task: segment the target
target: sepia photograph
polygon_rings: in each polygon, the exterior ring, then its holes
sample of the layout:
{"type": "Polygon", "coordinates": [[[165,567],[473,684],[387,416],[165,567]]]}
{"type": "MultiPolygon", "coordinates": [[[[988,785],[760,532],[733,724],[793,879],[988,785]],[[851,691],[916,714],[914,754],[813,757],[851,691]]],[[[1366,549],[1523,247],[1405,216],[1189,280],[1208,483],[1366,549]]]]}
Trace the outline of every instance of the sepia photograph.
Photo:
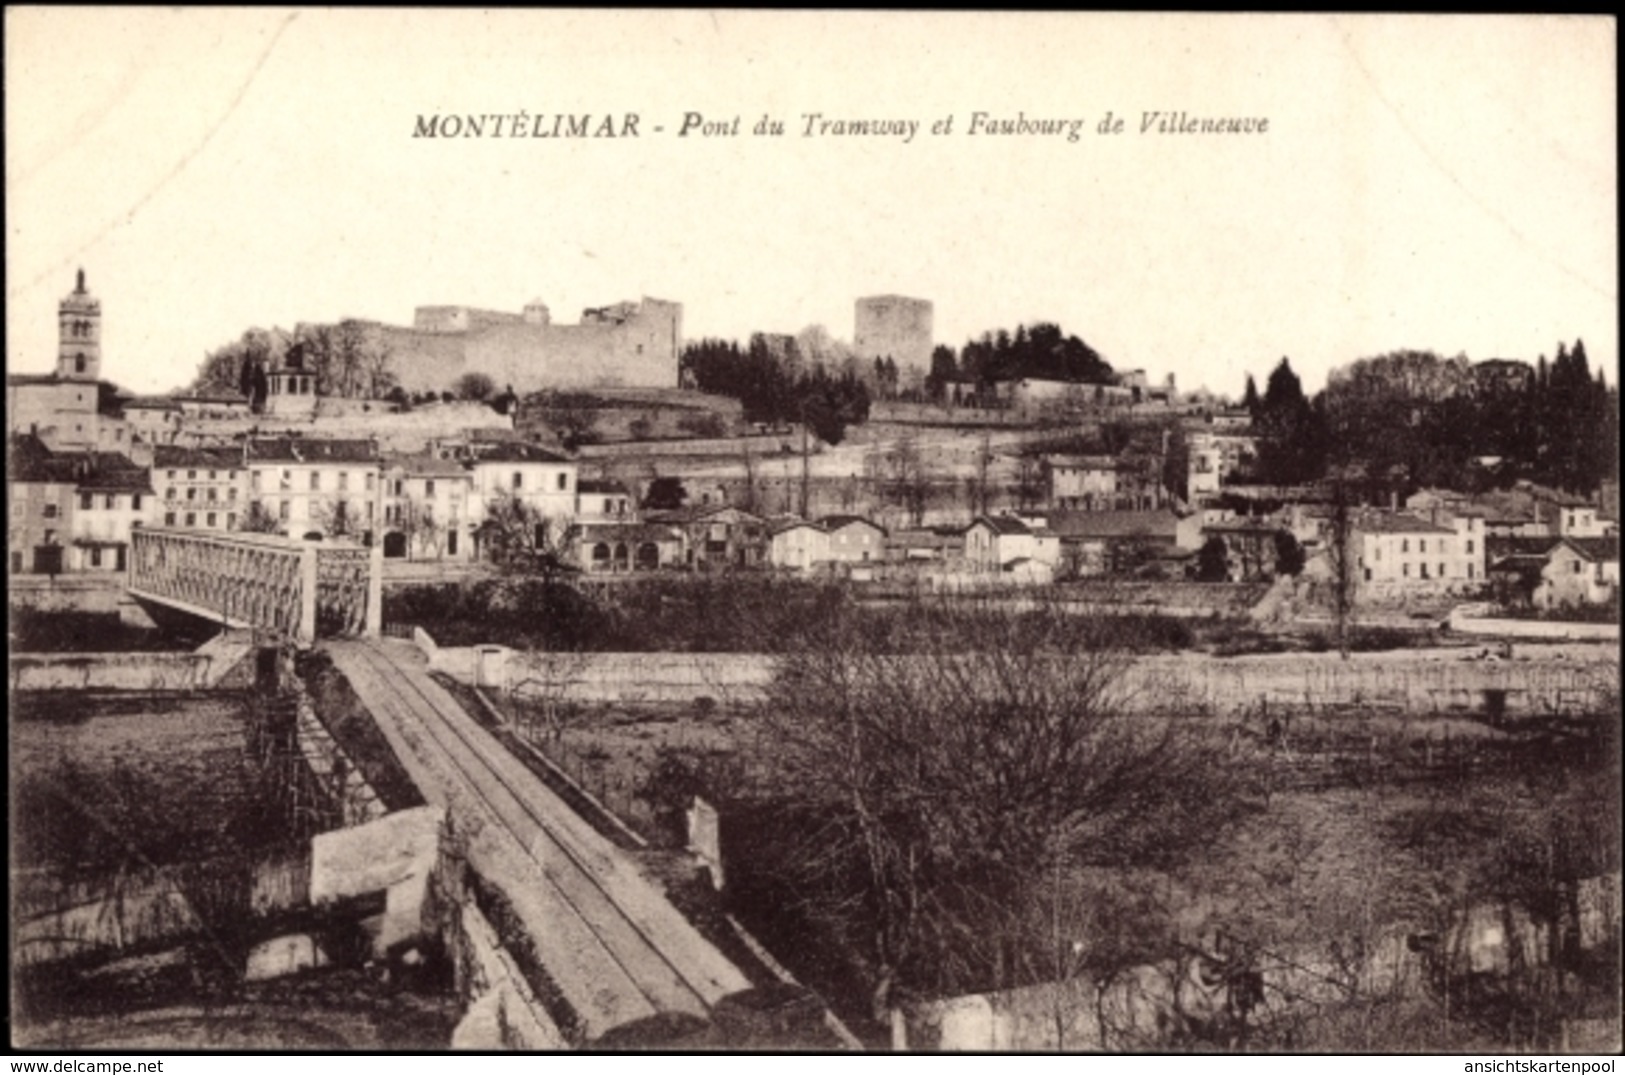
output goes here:
{"type": "Polygon", "coordinates": [[[1617,22],[1608,17],[10,7],[4,11],[10,1006],[14,1052],[129,1057],[137,1074],[190,1054],[802,1053],[1435,1056],[1503,1058],[1614,1056],[1622,1049],[1617,22]]]}

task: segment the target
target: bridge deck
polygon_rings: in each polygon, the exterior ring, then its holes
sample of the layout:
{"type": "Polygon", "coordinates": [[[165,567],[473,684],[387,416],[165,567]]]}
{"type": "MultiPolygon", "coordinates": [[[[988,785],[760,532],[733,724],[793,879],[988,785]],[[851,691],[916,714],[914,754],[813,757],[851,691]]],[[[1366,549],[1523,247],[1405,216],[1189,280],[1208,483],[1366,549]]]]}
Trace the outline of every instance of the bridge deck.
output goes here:
{"type": "Polygon", "coordinates": [[[721,997],[750,987],[748,979],[690,925],[621,851],[607,842],[482,728],[428,675],[426,659],[409,643],[384,639],[329,644],[335,664],[354,686],[429,803],[446,806],[463,831],[472,833],[468,855],[473,869],[502,890],[520,918],[540,960],[592,1038],[612,1028],[660,1012],[686,1012],[704,1017],[721,997]]]}

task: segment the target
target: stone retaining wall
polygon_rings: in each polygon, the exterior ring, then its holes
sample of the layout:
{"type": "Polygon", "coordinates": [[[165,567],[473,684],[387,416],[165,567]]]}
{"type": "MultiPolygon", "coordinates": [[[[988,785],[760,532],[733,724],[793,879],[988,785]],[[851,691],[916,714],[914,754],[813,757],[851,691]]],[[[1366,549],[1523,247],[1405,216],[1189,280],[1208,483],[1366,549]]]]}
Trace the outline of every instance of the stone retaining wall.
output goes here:
{"type": "Polygon", "coordinates": [[[204,690],[243,685],[240,668],[250,648],[246,640],[222,634],[193,652],[82,653],[68,654],[19,654],[8,657],[11,691],[83,690],[127,692],[178,691],[204,690]]]}
{"type": "MultiPolygon", "coordinates": [[[[1528,646],[1511,661],[1460,649],[1418,650],[1352,654],[1346,661],[1336,654],[1286,654],[1223,658],[1191,653],[1140,658],[1127,665],[1115,689],[1119,707],[1131,712],[1186,711],[1234,718],[1263,706],[1313,709],[1364,706],[1418,714],[1497,707],[1511,715],[1555,715],[1597,711],[1618,696],[1620,670],[1617,652],[1600,646],[1528,646]]],[[[505,686],[520,693],[545,693],[577,701],[690,703],[703,696],[727,704],[761,701],[773,679],[774,659],[762,654],[627,653],[535,656],[506,650],[505,686]]],[[[430,667],[466,683],[475,683],[481,668],[478,647],[432,647],[430,667]]]]}

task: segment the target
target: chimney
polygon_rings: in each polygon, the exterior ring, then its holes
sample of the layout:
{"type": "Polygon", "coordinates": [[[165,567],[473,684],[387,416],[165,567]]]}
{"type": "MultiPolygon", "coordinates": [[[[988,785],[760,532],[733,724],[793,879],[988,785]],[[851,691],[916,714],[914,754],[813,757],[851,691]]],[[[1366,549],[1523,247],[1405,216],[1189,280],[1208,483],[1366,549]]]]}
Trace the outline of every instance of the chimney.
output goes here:
{"type": "Polygon", "coordinates": [[[1390,489],[1390,512],[1398,513],[1398,489],[1390,489]]]}

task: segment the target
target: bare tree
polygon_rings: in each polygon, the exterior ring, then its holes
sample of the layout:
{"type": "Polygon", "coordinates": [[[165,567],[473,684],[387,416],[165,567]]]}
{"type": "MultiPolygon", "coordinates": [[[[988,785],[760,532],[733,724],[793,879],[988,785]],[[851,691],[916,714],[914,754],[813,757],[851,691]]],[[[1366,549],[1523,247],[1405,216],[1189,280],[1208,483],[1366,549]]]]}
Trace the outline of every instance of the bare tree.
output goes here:
{"type": "Polygon", "coordinates": [[[1074,863],[1141,863],[1210,834],[1236,802],[1234,777],[1195,721],[1120,716],[1122,654],[1107,648],[1107,629],[1052,604],[1018,612],[991,601],[918,598],[900,622],[911,624],[907,637],[866,637],[848,621],[831,618],[786,641],[767,705],[782,771],[777,779],[810,818],[788,860],[813,913],[866,967],[877,1018],[891,1006],[895,989],[957,993],[1054,973],[1053,953],[1032,953],[1015,934],[989,946],[988,928],[993,907],[1026,907],[1074,863]]]}
{"type": "Polygon", "coordinates": [[[329,537],[358,537],[368,528],[368,522],[347,498],[334,498],[311,503],[310,519],[329,537]]]}
{"type": "Polygon", "coordinates": [[[397,508],[396,526],[406,538],[409,552],[415,555],[426,550],[438,558],[442,554],[443,538],[441,522],[436,515],[433,505],[409,494],[401,498],[397,508]]]}
{"type": "Polygon", "coordinates": [[[521,715],[520,731],[532,744],[542,737],[542,745],[555,752],[562,748],[565,731],[584,713],[580,704],[571,700],[573,690],[581,680],[590,663],[590,655],[578,650],[561,650],[532,647],[525,652],[519,678],[512,684],[510,691],[521,715]],[[538,730],[546,734],[538,738],[538,730]],[[541,728],[536,727],[539,716],[541,728]]]}
{"type": "Polygon", "coordinates": [[[565,532],[559,521],[550,518],[522,499],[504,491],[487,504],[485,520],[480,524],[480,534],[490,557],[501,566],[518,572],[539,574],[549,582],[573,571],[566,557],[565,532]]]}
{"type": "Polygon", "coordinates": [[[373,399],[383,399],[399,386],[398,378],[391,368],[392,353],[388,346],[375,339],[368,339],[361,352],[362,374],[367,396],[373,399]]]}
{"type": "Polygon", "coordinates": [[[283,528],[283,523],[265,507],[263,500],[252,500],[239,520],[237,529],[242,532],[265,533],[279,533],[283,528]]]}
{"type": "Polygon", "coordinates": [[[1024,510],[1039,502],[1044,493],[1042,458],[1032,451],[1023,451],[1018,458],[1017,467],[1017,491],[1019,503],[1024,510]]]}
{"type": "Polygon", "coordinates": [[[742,449],[742,461],[745,477],[740,506],[745,511],[755,513],[759,512],[758,470],[757,460],[748,443],[742,449]]]}
{"type": "Polygon", "coordinates": [[[976,515],[986,515],[989,509],[990,471],[993,458],[990,446],[990,435],[985,431],[980,440],[975,458],[975,468],[973,484],[973,510],[976,515]]]}
{"type": "Polygon", "coordinates": [[[1332,500],[1325,539],[1333,622],[1336,643],[1343,660],[1349,657],[1349,632],[1355,613],[1359,551],[1355,544],[1357,537],[1354,518],[1353,489],[1365,481],[1365,475],[1357,468],[1342,468],[1333,471],[1330,477],[1332,500]]]}
{"type": "Polygon", "coordinates": [[[891,501],[906,512],[912,525],[916,527],[922,525],[931,487],[931,469],[924,456],[917,440],[912,434],[905,434],[897,440],[883,458],[883,479],[891,501]]]}

